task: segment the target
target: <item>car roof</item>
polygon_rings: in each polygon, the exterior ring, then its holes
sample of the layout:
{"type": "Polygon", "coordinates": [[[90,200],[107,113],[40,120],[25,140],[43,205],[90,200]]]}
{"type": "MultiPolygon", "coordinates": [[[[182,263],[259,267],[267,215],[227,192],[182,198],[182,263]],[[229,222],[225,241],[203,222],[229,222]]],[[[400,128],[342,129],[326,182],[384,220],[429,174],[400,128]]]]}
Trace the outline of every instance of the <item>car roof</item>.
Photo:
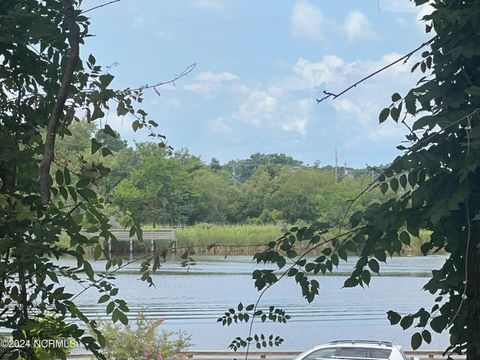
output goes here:
{"type": "Polygon", "coordinates": [[[337,340],[325,344],[317,345],[316,348],[327,347],[349,346],[350,347],[361,347],[382,348],[390,348],[397,347],[391,344],[393,343],[386,341],[363,340],[337,340]]]}

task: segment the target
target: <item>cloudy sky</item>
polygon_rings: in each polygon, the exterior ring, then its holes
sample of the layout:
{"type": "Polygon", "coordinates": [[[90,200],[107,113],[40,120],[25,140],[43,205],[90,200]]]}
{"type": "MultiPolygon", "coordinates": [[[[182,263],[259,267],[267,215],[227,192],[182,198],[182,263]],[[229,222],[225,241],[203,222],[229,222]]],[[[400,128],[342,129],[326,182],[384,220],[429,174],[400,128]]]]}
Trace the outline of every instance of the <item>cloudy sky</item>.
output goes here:
{"type": "MultiPolygon", "coordinates": [[[[254,152],[285,153],[310,164],[317,160],[323,165],[334,164],[336,147],[341,164],[357,167],[387,163],[398,153],[395,148],[403,139],[406,128],[390,122],[378,125],[378,112],[389,103],[392,92],[404,92],[413,86],[420,75],[409,73],[415,59],[404,65],[396,66],[364,83],[338,99],[317,104],[315,98],[321,97],[323,90],[338,92],[357,80],[415,48],[429,37],[424,34],[424,24],[418,21],[428,9],[415,8],[408,0],[344,0],[340,1],[314,0],[123,0],[90,13],[92,37],[82,51],[84,58],[91,51],[104,66],[116,64],[111,70],[116,77],[112,85],[121,88],[169,80],[193,63],[197,64],[193,72],[171,85],[160,89],[162,94],[148,93],[142,106],[159,124],[159,132],[167,136],[169,144],[176,149],[185,147],[206,161],[216,156],[222,163],[232,159],[246,158],[254,152]]],[[[111,112],[102,123],[107,122],[131,142],[147,140],[146,132],[132,133],[130,118],[119,119],[111,112]]],[[[103,1],[84,0],[83,8],[94,6],[103,1]]]]}

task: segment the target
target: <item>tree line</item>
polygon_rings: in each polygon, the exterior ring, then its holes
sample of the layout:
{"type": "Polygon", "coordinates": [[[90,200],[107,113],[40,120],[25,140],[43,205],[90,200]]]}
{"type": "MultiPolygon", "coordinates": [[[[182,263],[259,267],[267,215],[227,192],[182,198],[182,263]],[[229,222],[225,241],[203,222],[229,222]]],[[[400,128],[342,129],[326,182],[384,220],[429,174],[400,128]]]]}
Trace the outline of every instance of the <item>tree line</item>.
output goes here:
{"type": "MultiPolygon", "coordinates": [[[[232,160],[222,165],[215,157],[208,163],[183,148],[172,152],[151,142],[141,142],[131,146],[117,134],[111,137],[87,122],[76,122],[71,125],[72,136],[59,143],[57,157],[68,163],[79,171],[93,177],[99,192],[108,200],[110,216],[123,226],[126,219],[125,213],[135,218],[138,222],[155,226],[164,225],[189,225],[197,223],[235,224],[242,223],[264,224],[271,223],[311,223],[320,219],[338,227],[342,222],[350,200],[362,191],[371,181],[375,173],[372,169],[358,169],[339,167],[336,172],[333,166],[308,165],[285,154],[252,154],[248,159],[232,160]],[[99,155],[91,155],[91,146],[102,146],[111,150],[114,155],[100,159],[99,155]],[[101,175],[108,168],[108,176],[101,175]]],[[[384,196],[375,188],[353,204],[353,210],[359,210],[384,196]]]]}

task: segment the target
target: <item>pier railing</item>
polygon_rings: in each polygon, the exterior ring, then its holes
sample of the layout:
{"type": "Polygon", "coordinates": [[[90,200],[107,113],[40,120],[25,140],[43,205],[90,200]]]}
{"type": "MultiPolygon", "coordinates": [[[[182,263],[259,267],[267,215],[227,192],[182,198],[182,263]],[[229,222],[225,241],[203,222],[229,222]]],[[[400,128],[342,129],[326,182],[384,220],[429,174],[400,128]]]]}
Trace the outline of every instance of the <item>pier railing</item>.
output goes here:
{"type": "MultiPolygon", "coordinates": [[[[245,358],[246,353],[240,351],[236,352],[228,351],[204,350],[197,350],[195,351],[185,352],[186,359],[197,360],[232,360],[234,359],[241,360],[245,358]]],[[[272,351],[268,352],[262,351],[253,351],[249,352],[248,358],[252,360],[287,360],[292,359],[303,351],[295,351],[272,351]]],[[[421,360],[439,360],[447,358],[443,356],[443,351],[427,350],[418,350],[416,351],[404,351],[408,359],[415,357],[421,360]]],[[[66,359],[73,359],[82,360],[93,359],[92,355],[82,354],[69,354],[66,359]]],[[[465,359],[465,356],[454,355],[453,359],[465,359]]]]}
{"type": "MultiPolygon", "coordinates": [[[[176,229],[156,229],[154,230],[143,230],[143,241],[145,244],[150,241],[150,251],[153,252],[155,245],[155,241],[159,241],[161,240],[169,242],[169,248],[171,249],[172,253],[176,253],[177,245],[176,229]]],[[[116,237],[119,242],[129,242],[129,250],[130,258],[132,258],[134,253],[134,242],[138,242],[138,239],[135,237],[130,237],[129,230],[124,230],[114,229],[116,230],[111,230],[112,234],[116,237]]],[[[111,244],[109,240],[108,247],[108,251],[111,255],[111,244]]]]}

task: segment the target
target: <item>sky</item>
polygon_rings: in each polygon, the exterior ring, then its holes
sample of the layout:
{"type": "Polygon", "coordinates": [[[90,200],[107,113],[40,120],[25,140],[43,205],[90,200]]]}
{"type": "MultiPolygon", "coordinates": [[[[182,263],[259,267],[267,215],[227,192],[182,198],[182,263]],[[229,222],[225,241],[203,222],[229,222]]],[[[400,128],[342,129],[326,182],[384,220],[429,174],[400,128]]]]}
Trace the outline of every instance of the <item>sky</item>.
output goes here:
{"type": "MultiPolygon", "coordinates": [[[[409,52],[430,37],[424,33],[425,23],[420,20],[427,11],[426,7],[416,8],[407,0],[343,0],[337,1],[315,0],[122,0],[87,13],[91,19],[90,31],[93,35],[82,49],[82,57],[94,54],[99,65],[110,66],[115,79],[111,86],[121,89],[169,80],[195,62],[194,70],[173,84],[160,87],[160,96],[152,91],[146,93],[141,107],[159,123],[158,132],[166,136],[169,144],[176,149],[185,148],[208,163],[213,156],[224,163],[230,160],[247,158],[254,153],[284,153],[309,164],[320,161],[321,166],[334,164],[336,148],[339,164],[355,167],[390,163],[399,152],[396,148],[408,131],[404,125],[388,121],[379,126],[378,113],[391,103],[390,97],[395,92],[406,93],[422,75],[409,72],[419,55],[414,56],[405,64],[399,64],[363,83],[339,98],[317,104],[315,99],[321,97],[324,90],[337,93],[372,72],[409,52]]],[[[101,122],[109,124],[131,143],[148,140],[147,131],[132,132],[130,117],[118,118],[113,110],[101,122]]],[[[86,9],[107,1],[83,0],[82,8],[86,9]]]]}

